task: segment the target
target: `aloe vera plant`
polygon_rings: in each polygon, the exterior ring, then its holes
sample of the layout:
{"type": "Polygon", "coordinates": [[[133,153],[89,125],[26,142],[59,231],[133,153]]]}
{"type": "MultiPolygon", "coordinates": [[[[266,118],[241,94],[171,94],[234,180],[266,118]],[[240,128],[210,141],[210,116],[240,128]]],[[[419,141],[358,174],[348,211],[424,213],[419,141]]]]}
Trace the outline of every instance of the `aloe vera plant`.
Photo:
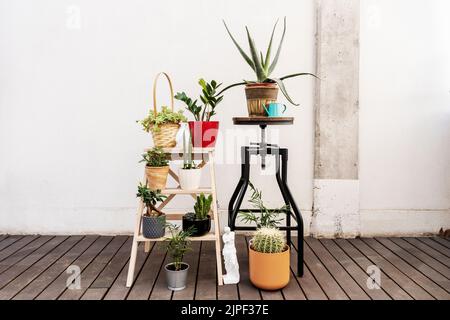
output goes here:
{"type": "Polygon", "coordinates": [[[280,54],[286,31],[286,16],[284,20],[283,30],[281,38],[273,60],[271,60],[273,38],[277,27],[278,21],[274,25],[265,56],[260,50],[259,52],[251,35],[247,26],[245,27],[250,51],[250,56],[245,52],[232,35],[225,21],[223,21],[225,27],[232,41],[243,58],[256,74],[256,81],[244,81],[230,85],[224,88],[218,95],[231,88],[237,86],[255,83],[276,83],[287,100],[294,105],[299,106],[290,97],[282,80],[299,76],[309,75],[317,78],[317,76],[311,73],[296,73],[276,78],[274,77],[270,77],[277,64],[280,54]]]}

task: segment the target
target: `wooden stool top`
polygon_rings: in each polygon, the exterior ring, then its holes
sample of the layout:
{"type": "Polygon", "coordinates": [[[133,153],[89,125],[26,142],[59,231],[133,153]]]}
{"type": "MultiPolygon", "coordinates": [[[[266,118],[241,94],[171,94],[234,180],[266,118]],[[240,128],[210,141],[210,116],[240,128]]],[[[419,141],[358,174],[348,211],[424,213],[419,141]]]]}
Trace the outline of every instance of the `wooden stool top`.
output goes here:
{"type": "Polygon", "coordinates": [[[264,117],[260,116],[262,117],[233,117],[233,124],[238,125],[288,125],[292,125],[294,121],[294,117],[264,117]]]}

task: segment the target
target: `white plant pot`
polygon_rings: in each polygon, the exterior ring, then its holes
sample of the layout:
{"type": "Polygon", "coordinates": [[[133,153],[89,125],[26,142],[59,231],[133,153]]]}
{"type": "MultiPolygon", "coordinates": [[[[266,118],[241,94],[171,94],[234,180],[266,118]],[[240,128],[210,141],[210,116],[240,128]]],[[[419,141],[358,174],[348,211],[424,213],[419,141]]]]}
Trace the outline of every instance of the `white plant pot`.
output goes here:
{"type": "Polygon", "coordinates": [[[194,190],[199,189],[201,181],[201,169],[186,169],[180,168],[179,171],[179,179],[180,185],[183,190],[194,190]]]}

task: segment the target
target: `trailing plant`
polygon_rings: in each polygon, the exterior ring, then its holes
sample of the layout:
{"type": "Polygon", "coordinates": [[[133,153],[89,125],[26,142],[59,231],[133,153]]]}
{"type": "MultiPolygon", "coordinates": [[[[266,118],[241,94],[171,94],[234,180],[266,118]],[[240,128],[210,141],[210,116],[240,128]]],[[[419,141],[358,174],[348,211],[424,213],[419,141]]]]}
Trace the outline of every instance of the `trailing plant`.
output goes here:
{"type": "Polygon", "coordinates": [[[210,121],[211,117],[216,114],[215,109],[217,105],[223,100],[223,96],[217,95],[217,89],[223,84],[217,83],[214,79],[210,82],[205,81],[204,79],[200,79],[198,83],[202,89],[202,93],[199,97],[203,105],[197,105],[198,99],[194,100],[187,96],[185,92],[179,92],[175,95],[175,99],[179,100],[185,103],[187,109],[193,114],[196,121],[210,121]]]}
{"type": "Polygon", "coordinates": [[[165,153],[161,147],[153,147],[153,148],[147,151],[146,153],[142,154],[142,160],[138,161],[140,162],[145,162],[147,167],[161,167],[166,166],[170,163],[169,162],[165,153]]]}
{"type": "Polygon", "coordinates": [[[183,260],[185,253],[190,250],[190,241],[188,237],[191,236],[195,229],[191,228],[187,230],[180,230],[180,226],[176,226],[172,224],[167,224],[167,227],[170,233],[170,237],[166,238],[167,244],[166,249],[171,258],[174,265],[175,270],[177,271],[181,270],[183,260]]]}
{"type": "Polygon", "coordinates": [[[196,202],[194,206],[195,218],[198,220],[202,220],[206,219],[209,212],[210,212],[212,201],[213,199],[211,193],[207,198],[202,192],[197,198],[196,202]]]}
{"type": "Polygon", "coordinates": [[[142,120],[138,122],[143,126],[143,130],[147,132],[151,130],[156,132],[160,130],[160,125],[167,123],[172,123],[177,124],[181,122],[186,122],[187,120],[183,113],[183,110],[179,110],[178,112],[171,111],[167,106],[163,106],[160,112],[155,115],[153,111],[150,111],[148,116],[142,120]]]}
{"type": "Polygon", "coordinates": [[[258,252],[265,253],[279,253],[283,252],[286,248],[286,241],[283,234],[279,229],[270,227],[264,227],[257,230],[253,236],[251,244],[253,249],[258,252]]]}
{"type": "Polygon", "coordinates": [[[138,191],[136,196],[141,198],[144,203],[146,207],[146,216],[158,217],[164,214],[163,212],[156,208],[156,204],[165,200],[167,197],[161,194],[161,190],[152,190],[145,185],[146,184],[139,183],[138,187],[138,191]]]}
{"type": "Polygon", "coordinates": [[[258,216],[255,212],[243,211],[239,213],[241,218],[243,222],[248,223],[255,223],[258,228],[265,227],[276,227],[282,219],[277,219],[280,212],[285,212],[291,209],[287,204],[281,207],[282,208],[272,210],[267,208],[264,203],[262,199],[262,191],[258,190],[250,181],[249,183],[252,193],[250,198],[248,201],[254,208],[259,210],[258,216]]]}
{"type": "Polygon", "coordinates": [[[188,141],[186,144],[186,138],[185,131],[183,131],[183,169],[196,169],[197,167],[193,159],[194,158],[192,150],[192,142],[190,138],[191,137],[188,137],[188,141]]]}
{"type": "Polygon", "coordinates": [[[229,85],[218,93],[220,94],[233,87],[243,85],[254,83],[276,83],[287,100],[294,105],[299,106],[291,98],[287,92],[283,80],[299,76],[309,75],[317,78],[313,73],[296,73],[276,78],[274,77],[270,77],[276,66],[279,59],[280,54],[286,31],[286,18],[285,16],[282,35],[273,60],[271,60],[273,38],[277,27],[278,21],[274,25],[265,56],[260,50],[259,52],[251,35],[247,26],[245,27],[250,51],[250,56],[245,52],[234,38],[224,20],[223,23],[232,41],[237,48],[240,54],[255,73],[257,81],[246,81],[229,85]]]}

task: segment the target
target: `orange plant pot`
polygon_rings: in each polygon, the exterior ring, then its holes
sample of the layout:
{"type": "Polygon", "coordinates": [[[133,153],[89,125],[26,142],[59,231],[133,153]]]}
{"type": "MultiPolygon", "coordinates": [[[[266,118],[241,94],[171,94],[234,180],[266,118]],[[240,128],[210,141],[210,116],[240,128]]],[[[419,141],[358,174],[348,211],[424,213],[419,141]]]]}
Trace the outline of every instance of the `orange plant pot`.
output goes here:
{"type": "Polygon", "coordinates": [[[146,166],[145,170],[147,181],[148,187],[152,190],[156,190],[160,189],[161,190],[165,189],[168,175],[169,173],[169,166],[157,167],[152,167],[146,166]]]}
{"type": "Polygon", "coordinates": [[[289,246],[284,252],[278,253],[262,253],[254,250],[249,245],[249,268],[250,280],[254,286],[264,290],[277,290],[283,288],[289,283],[290,275],[290,251],[289,246]]]}

